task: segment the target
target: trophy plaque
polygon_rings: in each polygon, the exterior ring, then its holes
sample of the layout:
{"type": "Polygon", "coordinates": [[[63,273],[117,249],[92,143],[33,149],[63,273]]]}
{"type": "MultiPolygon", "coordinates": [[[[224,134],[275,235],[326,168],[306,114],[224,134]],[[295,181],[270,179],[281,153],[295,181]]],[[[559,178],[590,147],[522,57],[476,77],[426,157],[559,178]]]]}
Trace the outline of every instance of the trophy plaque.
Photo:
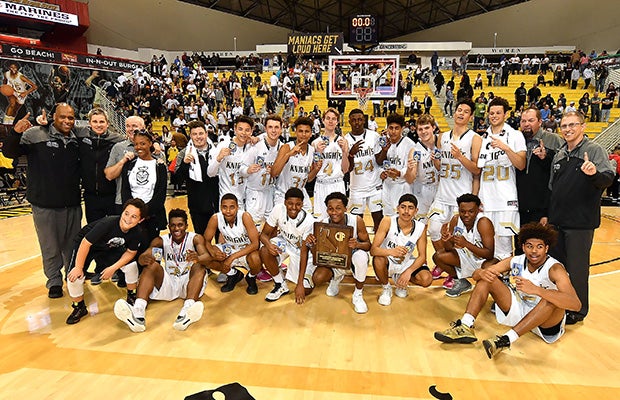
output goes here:
{"type": "Polygon", "coordinates": [[[353,235],[353,227],[346,225],[342,225],[314,222],[314,235],[316,239],[316,243],[313,249],[314,264],[318,266],[332,268],[349,268],[351,260],[352,249],[348,245],[349,240],[353,235]]]}

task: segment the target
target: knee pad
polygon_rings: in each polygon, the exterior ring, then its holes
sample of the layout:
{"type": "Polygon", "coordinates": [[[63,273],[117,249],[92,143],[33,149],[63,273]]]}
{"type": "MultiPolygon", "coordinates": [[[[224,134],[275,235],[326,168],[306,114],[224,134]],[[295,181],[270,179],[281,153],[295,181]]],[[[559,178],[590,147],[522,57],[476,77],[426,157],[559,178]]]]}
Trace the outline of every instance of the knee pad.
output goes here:
{"type": "Polygon", "coordinates": [[[77,279],[73,282],[69,280],[67,280],[67,287],[70,297],[74,298],[78,297],[82,297],[84,294],[84,286],[85,278],[83,275],[81,278],[77,279]]]}
{"type": "Polygon", "coordinates": [[[125,279],[127,284],[133,284],[137,283],[138,279],[139,272],[138,270],[137,263],[134,261],[122,267],[121,268],[125,275],[125,279]]]}
{"type": "Polygon", "coordinates": [[[432,241],[439,241],[441,238],[441,229],[443,224],[439,221],[433,218],[431,218],[428,222],[428,233],[431,240],[432,241]]]}

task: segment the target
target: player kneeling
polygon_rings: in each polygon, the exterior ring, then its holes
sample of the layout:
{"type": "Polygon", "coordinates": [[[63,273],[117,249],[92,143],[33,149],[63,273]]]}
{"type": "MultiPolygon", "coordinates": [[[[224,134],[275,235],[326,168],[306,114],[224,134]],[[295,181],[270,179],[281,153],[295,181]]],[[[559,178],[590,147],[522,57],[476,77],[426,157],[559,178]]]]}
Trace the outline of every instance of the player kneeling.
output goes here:
{"type": "MultiPolygon", "coordinates": [[[[362,291],[366,277],[369,258],[368,252],[371,246],[368,234],[363,218],[346,212],[347,208],[348,199],[345,194],[339,192],[335,192],[326,196],[325,201],[328,217],[321,222],[345,226],[351,226],[353,229],[353,234],[349,241],[349,246],[352,250],[351,261],[351,268],[355,281],[355,288],[352,298],[352,302],[355,312],[360,313],[365,313],[369,310],[363,296],[362,291]]],[[[343,280],[345,273],[344,269],[317,266],[312,276],[314,286],[330,281],[326,291],[327,296],[334,297],[338,295],[339,291],[339,284],[343,280]]]]}
{"type": "Polygon", "coordinates": [[[391,305],[392,293],[392,288],[388,280],[390,276],[396,284],[396,297],[404,298],[408,296],[408,282],[424,287],[430,286],[432,282],[432,276],[426,262],[426,250],[427,244],[425,224],[414,219],[417,212],[417,198],[411,194],[404,194],[398,199],[397,215],[384,217],[381,222],[375,235],[370,252],[373,257],[373,265],[376,276],[383,287],[382,292],[378,299],[379,304],[386,306],[391,305]],[[417,258],[413,253],[417,249],[417,258]]]}
{"type": "Polygon", "coordinates": [[[495,313],[497,321],[512,328],[503,335],[482,342],[489,359],[508,347],[522,335],[529,331],[539,336],[547,343],[554,343],[565,333],[566,310],[576,311],[580,309],[581,305],[564,266],[555,259],[547,255],[550,246],[554,246],[558,234],[553,228],[535,223],[530,223],[521,227],[519,238],[524,254],[503,260],[496,264],[485,269],[477,269],[473,276],[476,284],[469,301],[464,315],[450,325],[452,327],[442,332],[434,332],[435,339],[445,343],[472,343],[477,341],[474,331],[474,321],[490,295],[495,299],[495,313]],[[510,282],[507,286],[500,277],[505,273],[510,273],[510,282]]]}
{"type": "Polygon", "coordinates": [[[187,232],[188,224],[187,212],[180,209],[173,209],[169,212],[168,221],[169,234],[152,240],[148,249],[140,255],[139,260],[140,264],[145,266],[141,274],[137,289],[137,297],[133,305],[124,300],[120,299],[115,303],[114,312],[117,318],[128,325],[133,332],[142,332],[146,329],[145,318],[145,312],[148,300],[161,300],[170,301],[180,298],[186,299],[173,325],[176,330],[186,330],[188,326],[201,318],[204,308],[203,303],[198,300],[203,294],[206,287],[205,275],[207,269],[200,263],[208,260],[208,256],[202,236],[193,232],[187,232]]]}
{"type": "Polygon", "coordinates": [[[138,270],[136,262],[132,261],[136,255],[142,234],[138,225],[148,213],[146,204],[141,199],[130,199],[125,203],[120,216],[108,216],[91,223],[82,228],[76,237],[67,276],[67,287],[72,300],[73,311],[66,320],[66,324],[75,324],[88,313],[84,300],[84,284],[85,278],[84,271],[92,260],[96,260],[98,266],[108,265],[101,273],[101,279],[110,279],[115,272],[120,269],[125,273],[127,288],[127,302],[134,302],[136,294],[135,290],[138,277],[138,270]]]}
{"type": "Polygon", "coordinates": [[[309,255],[306,264],[310,266],[302,272],[300,267],[301,263],[301,248],[305,245],[305,241],[312,232],[315,220],[311,214],[303,210],[304,200],[304,194],[299,188],[289,188],[285,194],[284,204],[275,205],[264,226],[259,239],[263,245],[260,250],[260,257],[262,262],[274,281],[274,287],[271,292],[267,294],[265,301],[272,302],[278,300],[282,296],[288,294],[289,290],[279,267],[281,262],[289,258],[289,262],[286,274],[286,279],[297,284],[295,293],[304,296],[312,291],[312,276],[314,269],[312,254],[309,255]],[[279,236],[275,235],[279,230],[279,236]]]}

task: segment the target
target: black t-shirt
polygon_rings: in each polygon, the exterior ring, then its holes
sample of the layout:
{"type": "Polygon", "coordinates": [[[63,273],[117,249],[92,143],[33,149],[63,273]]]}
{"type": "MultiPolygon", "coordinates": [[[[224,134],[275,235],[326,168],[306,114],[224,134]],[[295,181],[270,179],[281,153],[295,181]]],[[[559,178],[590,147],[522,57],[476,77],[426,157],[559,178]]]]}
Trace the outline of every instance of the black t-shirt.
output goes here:
{"type": "Polygon", "coordinates": [[[99,252],[104,251],[124,252],[127,250],[137,251],[141,240],[141,233],[139,227],[135,227],[124,233],[119,227],[120,216],[108,216],[84,226],[81,230],[77,238],[80,242],[84,237],[92,244],[91,251],[99,252]]]}

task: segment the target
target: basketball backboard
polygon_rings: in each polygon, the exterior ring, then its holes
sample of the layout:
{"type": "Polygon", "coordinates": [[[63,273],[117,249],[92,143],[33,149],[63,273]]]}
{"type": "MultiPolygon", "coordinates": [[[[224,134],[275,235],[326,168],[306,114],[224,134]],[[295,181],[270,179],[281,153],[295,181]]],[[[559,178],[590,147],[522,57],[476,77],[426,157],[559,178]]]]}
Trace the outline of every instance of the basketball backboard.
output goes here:
{"type": "Polygon", "coordinates": [[[373,56],[365,55],[357,56],[329,56],[329,83],[328,94],[329,98],[354,99],[360,99],[360,97],[387,99],[396,98],[399,81],[399,57],[384,55],[373,56]]]}

